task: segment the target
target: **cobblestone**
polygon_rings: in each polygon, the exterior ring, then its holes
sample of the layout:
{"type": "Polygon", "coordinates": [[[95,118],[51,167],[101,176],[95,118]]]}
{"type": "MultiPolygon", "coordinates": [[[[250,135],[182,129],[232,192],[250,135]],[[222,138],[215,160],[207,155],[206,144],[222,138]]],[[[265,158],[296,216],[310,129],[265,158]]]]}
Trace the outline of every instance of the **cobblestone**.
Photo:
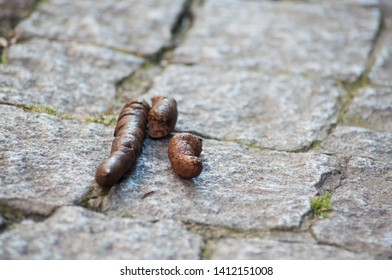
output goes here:
{"type": "Polygon", "coordinates": [[[203,243],[200,237],[187,232],[181,224],[170,221],[151,222],[138,219],[118,218],[112,218],[77,207],[61,207],[48,219],[41,222],[26,221],[16,226],[12,230],[0,235],[0,259],[124,259],[128,260],[147,259],[197,259],[203,243]]]}
{"type": "Polygon", "coordinates": [[[40,2],[24,0],[0,1],[1,44],[0,80],[0,259],[380,259],[392,258],[391,157],[391,34],[392,5],[385,0],[259,1],[224,0],[220,1],[155,0],[83,1],[49,0],[40,2]],[[160,140],[146,139],[134,168],[116,185],[109,190],[102,190],[94,182],[94,174],[99,163],[109,155],[114,126],[101,124],[103,119],[113,117],[128,98],[139,97],[149,100],[153,95],[167,95],[177,100],[179,115],[175,133],[192,132],[203,139],[202,174],[191,180],[183,180],[175,175],[169,164],[166,147],[172,135],[160,140]],[[310,199],[331,192],[331,216],[323,219],[314,215],[310,199]]]}

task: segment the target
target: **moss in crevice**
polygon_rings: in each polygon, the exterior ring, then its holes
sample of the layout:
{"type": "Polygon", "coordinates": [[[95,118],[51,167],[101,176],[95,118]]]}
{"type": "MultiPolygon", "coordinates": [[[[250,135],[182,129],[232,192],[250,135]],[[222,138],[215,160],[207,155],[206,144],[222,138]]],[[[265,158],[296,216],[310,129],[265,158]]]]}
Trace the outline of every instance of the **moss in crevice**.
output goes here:
{"type": "Polygon", "coordinates": [[[226,227],[216,226],[199,223],[187,222],[189,223],[185,223],[187,230],[193,233],[203,236],[205,240],[218,239],[228,237],[237,237],[246,235],[250,233],[251,231],[242,232],[238,230],[226,227]]]}
{"type": "Polygon", "coordinates": [[[272,228],[267,230],[257,229],[246,229],[242,230],[238,229],[221,226],[217,226],[199,223],[193,222],[183,222],[188,231],[197,234],[201,236],[208,241],[213,240],[217,240],[225,238],[278,238],[278,239],[288,235],[286,234],[302,234],[307,231],[300,227],[280,228],[272,228]]]}
{"type": "Polygon", "coordinates": [[[94,116],[89,116],[85,117],[81,116],[75,116],[67,114],[62,114],[57,111],[53,108],[48,106],[32,104],[32,105],[15,104],[2,102],[0,105],[5,105],[12,106],[31,112],[41,113],[49,115],[54,116],[63,120],[75,120],[88,123],[96,123],[105,125],[109,126],[115,124],[117,119],[117,118],[114,116],[118,114],[106,114],[94,116]]]}
{"type": "Polygon", "coordinates": [[[116,117],[109,115],[100,115],[102,116],[90,117],[86,117],[85,120],[88,123],[97,123],[109,126],[114,125],[116,122],[116,117]]]}
{"type": "Polygon", "coordinates": [[[346,125],[364,128],[377,131],[379,129],[377,129],[370,123],[359,116],[357,115],[351,115],[347,114],[344,118],[344,122],[342,122],[346,125]]]}
{"type": "Polygon", "coordinates": [[[310,201],[311,206],[311,210],[310,215],[311,215],[320,219],[333,217],[331,212],[333,209],[331,202],[332,193],[328,192],[327,191],[324,195],[312,197],[310,201]]]}
{"type": "Polygon", "coordinates": [[[26,217],[25,213],[21,210],[14,208],[4,204],[0,204],[0,213],[3,218],[4,222],[6,226],[10,224],[21,222],[26,217]]]}
{"type": "Polygon", "coordinates": [[[357,95],[360,89],[365,88],[371,86],[371,82],[368,76],[369,72],[368,68],[360,77],[358,80],[352,83],[342,82],[340,82],[340,84],[344,89],[346,93],[345,95],[339,97],[338,100],[339,108],[337,116],[337,120],[333,127],[334,128],[338,125],[343,123],[349,110],[351,104],[353,100],[357,95]]]}
{"type": "Polygon", "coordinates": [[[145,62],[139,69],[135,71],[130,75],[121,80],[122,81],[117,82],[116,87],[115,110],[120,109],[124,103],[133,98],[136,98],[143,95],[149,91],[153,84],[154,77],[158,76],[163,71],[162,67],[156,64],[149,62],[145,62]]]}
{"type": "Polygon", "coordinates": [[[109,193],[110,189],[108,188],[102,188],[98,185],[94,183],[89,189],[87,193],[83,198],[78,204],[84,208],[97,212],[102,212],[102,204],[105,198],[109,193]]]}
{"type": "MultiPolygon", "coordinates": [[[[275,149],[270,148],[262,146],[254,142],[252,143],[247,143],[242,140],[238,139],[225,139],[223,140],[217,139],[214,140],[222,141],[228,143],[234,143],[239,144],[245,146],[249,148],[257,149],[262,151],[265,150],[275,151],[275,149]]],[[[213,137],[212,139],[214,139],[213,137]]]]}
{"type": "Polygon", "coordinates": [[[186,229],[190,232],[198,235],[202,237],[204,242],[204,246],[200,253],[200,259],[211,259],[213,252],[212,245],[215,243],[225,239],[252,239],[279,240],[283,242],[286,240],[301,240],[305,236],[309,237],[308,232],[309,227],[303,228],[305,227],[277,228],[266,230],[252,229],[240,230],[221,226],[217,226],[193,222],[184,222],[186,229]]]}
{"type": "Polygon", "coordinates": [[[0,64],[5,64],[5,65],[9,64],[7,52],[7,49],[6,48],[2,48],[0,45],[0,51],[1,59],[0,64]]]}
{"type": "Polygon", "coordinates": [[[209,240],[203,242],[205,242],[203,249],[202,247],[202,249],[200,253],[200,259],[203,260],[209,260],[211,259],[213,255],[213,251],[211,247],[211,245],[212,241],[207,241],[209,240]]]}
{"type": "Polygon", "coordinates": [[[251,143],[253,144],[245,144],[250,148],[252,148],[257,149],[262,151],[265,150],[273,150],[273,149],[262,146],[255,143],[251,143]]]}
{"type": "Polygon", "coordinates": [[[54,116],[59,117],[61,116],[56,110],[48,106],[36,105],[14,105],[17,107],[22,109],[26,111],[30,111],[39,113],[43,113],[54,116]]]}
{"type": "Polygon", "coordinates": [[[39,214],[27,213],[24,211],[20,209],[10,206],[6,204],[0,203],[0,214],[3,220],[3,223],[4,224],[0,225],[0,232],[1,232],[11,227],[15,224],[17,224],[21,222],[26,219],[30,219],[34,221],[41,221],[47,217],[39,214]]]}
{"type": "Polygon", "coordinates": [[[321,141],[319,140],[314,141],[311,145],[310,144],[309,150],[321,150],[321,141]]]}

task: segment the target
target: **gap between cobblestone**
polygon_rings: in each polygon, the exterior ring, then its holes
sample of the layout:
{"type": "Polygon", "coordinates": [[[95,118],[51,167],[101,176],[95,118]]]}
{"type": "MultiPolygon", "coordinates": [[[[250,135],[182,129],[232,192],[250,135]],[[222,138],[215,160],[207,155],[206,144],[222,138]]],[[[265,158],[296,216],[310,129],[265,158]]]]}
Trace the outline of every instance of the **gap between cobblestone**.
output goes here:
{"type": "Polygon", "coordinates": [[[0,201],[0,214],[2,217],[4,222],[0,227],[0,234],[7,230],[9,228],[16,224],[18,224],[27,219],[33,220],[33,221],[37,222],[42,221],[50,217],[56,210],[57,209],[53,210],[53,212],[46,216],[46,215],[28,213],[28,212],[23,210],[16,207],[11,206],[7,203],[4,203],[0,201]]]}
{"type": "MultiPolygon", "coordinates": [[[[8,64],[7,49],[18,40],[18,34],[14,34],[14,38],[7,38],[7,36],[5,36],[5,38],[1,37],[1,33],[0,35],[0,39],[4,40],[5,47],[0,44],[0,64],[8,64]]],[[[30,17],[33,12],[38,9],[41,4],[47,0],[35,0],[31,6],[31,8],[28,12],[27,14],[22,17],[21,18],[19,14],[13,23],[12,21],[12,33],[14,33],[14,30],[18,23],[24,19],[30,17]]]]}
{"type": "Polygon", "coordinates": [[[116,95],[115,99],[124,103],[125,96],[123,95],[123,91],[126,91],[128,87],[136,86],[144,84],[142,89],[138,88],[136,93],[132,94],[132,99],[143,95],[149,91],[153,84],[153,75],[150,74],[161,74],[169,63],[165,59],[168,54],[176,49],[183,39],[188,31],[193,27],[194,16],[192,12],[193,5],[202,5],[203,3],[199,0],[187,0],[184,5],[176,20],[171,28],[171,38],[169,44],[160,48],[158,51],[150,55],[142,55],[141,58],[145,59],[145,63],[138,69],[129,75],[125,77],[116,83],[116,95]]]}
{"type": "Polygon", "coordinates": [[[8,63],[8,61],[7,48],[5,48],[3,49],[0,45],[0,55],[1,59],[0,60],[0,64],[2,64],[7,65],[8,63]]]}
{"type": "Polygon", "coordinates": [[[55,109],[51,107],[40,104],[27,105],[23,104],[17,104],[6,102],[0,102],[0,106],[10,106],[18,108],[23,110],[27,112],[32,112],[49,115],[56,117],[62,120],[75,120],[80,122],[91,123],[95,123],[102,124],[108,126],[114,126],[116,119],[114,116],[106,114],[99,115],[93,116],[77,116],[69,114],[61,114],[55,109]]]}
{"type": "Polygon", "coordinates": [[[319,240],[312,230],[309,231],[313,239],[316,240],[317,244],[319,245],[323,245],[337,248],[338,249],[344,250],[353,253],[361,253],[360,251],[356,251],[352,249],[348,246],[344,246],[336,243],[331,242],[327,242],[319,240]]]}
{"type": "Polygon", "coordinates": [[[149,62],[157,65],[161,64],[163,59],[164,59],[168,52],[173,51],[180,43],[184,37],[187,32],[193,27],[194,16],[192,12],[193,5],[201,5],[200,1],[194,0],[187,0],[184,5],[176,20],[171,28],[171,38],[170,43],[166,46],[161,47],[157,52],[153,54],[145,57],[149,62]]]}
{"type": "Polygon", "coordinates": [[[273,229],[265,231],[257,230],[247,230],[241,231],[230,228],[209,225],[198,223],[189,223],[183,222],[184,225],[189,232],[202,236],[204,245],[201,250],[200,255],[200,259],[205,260],[211,259],[213,252],[211,248],[215,243],[223,239],[250,239],[254,238],[270,240],[271,239],[284,243],[296,243],[300,244],[305,243],[300,241],[305,236],[310,239],[306,242],[314,242],[319,245],[324,245],[348,251],[354,253],[359,253],[338,244],[320,242],[313,233],[310,226],[307,228],[283,229],[273,229]],[[289,240],[290,238],[297,236],[301,238],[289,240]]]}
{"type": "MultiPolygon", "coordinates": [[[[345,95],[341,96],[338,100],[339,107],[337,121],[331,125],[327,132],[327,137],[334,131],[337,126],[342,124],[343,122],[348,121],[349,126],[351,124],[349,120],[347,120],[347,114],[353,100],[358,94],[359,90],[373,85],[369,76],[369,75],[373,66],[374,66],[377,48],[385,28],[384,20],[385,20],[382,12],[380,9],[380,17],[377,31],[372,41],[371,48],[368,54],[367,60],[365,64],[365,68],[359,77],[354,82],[340,81],[336,82],[341,85],[346,93],[345,95]]],[[[357,123],[351,125],[358,126],[359,124],[357,123]]]]}
{"type": "Polygon", "coordinates": [[[385,25],[385,16],[383,10],[379,7],[378,7],[380,15],[377,32],[376,33],[372,41],[371,49],[368,56],[368,60],[366,65],[365,72],[367,78],[376,60],[377,50],[378,45],[381,41],[383,34],[386,30],[385,25]]]}

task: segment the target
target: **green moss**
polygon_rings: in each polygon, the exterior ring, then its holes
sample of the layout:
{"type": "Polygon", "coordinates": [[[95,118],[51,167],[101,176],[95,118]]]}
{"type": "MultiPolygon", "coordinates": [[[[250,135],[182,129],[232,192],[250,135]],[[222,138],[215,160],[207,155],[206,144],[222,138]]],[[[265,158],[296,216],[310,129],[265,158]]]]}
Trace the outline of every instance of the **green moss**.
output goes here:
{"type": "Polygon", "coordinates": [[[201,252],[201,259],[204,260],[208,260],[212,258],[214,250],[213,252],[213,249],[211,247],[211,241],[207,241],[204,247],[201,252]]]}
{"type": "Polygon", "coordinates": [[[101,116],[93,117],[88,117],[84,120],[87,122],[92,123],[90,122],[97,123],[107,125],[114,125],[116,122],[116,118],[114,116],[102,115],[101,116]]]}
{"type": "Polygon", "coordinates": [[[9,64],[7,52],[5,48],[2,48],[1,51],[1,59],[0,64],[9,64]]]}
{"type": "Polygon", "coordinates": [[[321,141],[317,140],[318,141],[313,142],[310,147],[309,150],[320,150],[321,148],[321,141]]]}
{"type": "Polygon", "coordinates": [[[102,188],[98,185],[94,183],[91,187],[90,187],[88,192],[80,202],[79,205],[87,209],[94,211],[100,211],[101,209],[101,205],[103,200],[108,194],[110,190],[110,188],[102,188]]]}
{"type": "Polygon", "coordinates": [[[258,145],[254,143],[250,144],[249,143],[248,147],[257,149],[262,150],[269,150],[269,148],[264,147],[260,145],[258,145]]]}
{"type": "Polygon", "coordinates": [[[52,108],[46,106],[43,108],[43,112],[50,115],[59,116],[59,114],[52,108]]]}
{"type": "Polygon", "coordinates": [[[143,70],[150,70],[156,68],[154,67],[159,67],[158,65],[150,62],[147,62],[143,64],[141,68],[143,70]]]}
{"type": "Polygon", "coordinates": [[[18,209],[10,207],[10,206],[2,204],[0,204],[0,213],[3,218],[4,218],[6,226],[7,225],[22,221],[25,217],[25,216],[24,212],[18,209]]]}
{"type": "Polygon", "coordinates": [[[61,116],[56,110],[52,108],[47,106],[33,105],[19,105],[18,107],[22,108],[22,109],[39,113],[43,113],[51,115],[58,117],[62,117],[61,116]]]}
{"type": "Polygon", "coordinates": [[[340,106],[340,108],[338,112],[337,120],[337,124],[335,125],[343,123],[349,110],[351,103],[358,93],[359,89],[365,88],[371,86],[371,82],[368,76],[368,74],[369,70],[366,70],[362,76],[356,81],[352,83],[341,83],[341,86],[346,90],[347,94],[338,98],[338,102],[340,106]]]}
{"type": "Polygon", "coordinates": [[[255,143],[251,143],[249,144],[245,143],[241,140],[237,139],[227,139],[225,140],[224,141],[224,142],[231,143],[235,143],[239,144],[244,145],[250,148],[253,148],[261,150],[272,150],[272,149],[259,145],[255,143]]]}
{"type": "Polygon", "coordinates": [[[332,215],[330,211],[334,209],[333,208],[330,201],[332,196],[332,193],[331,193],[326,192],[323,196],[318,196],[311,198],[311,209],[314,215],[315,215],[319,218],[330,218],[332,215]]]}
{"type": "Polygon", "coordinates": [[[237,139],[226,139],[228,140],[224,140],[224,142],[230,143],[243,144],[241,140],[237,139]]]}
{"type": "Polygon", "coordinates": [[[377,130],[368,122],[357,115],[346,115],[344,118],[344,124],[352,126],[361,127],[369,129],[377,130]]]}

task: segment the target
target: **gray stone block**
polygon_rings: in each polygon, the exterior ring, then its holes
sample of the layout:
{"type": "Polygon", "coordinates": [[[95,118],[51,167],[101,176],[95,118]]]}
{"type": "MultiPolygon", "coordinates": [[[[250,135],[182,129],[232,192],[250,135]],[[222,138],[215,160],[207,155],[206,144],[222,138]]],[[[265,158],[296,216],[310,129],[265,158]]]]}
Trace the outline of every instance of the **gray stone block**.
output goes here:
{"type": "Polygon", "coordinates": [[[174,61],[180,63],[202,64],[215,65],[221,67],[244,68],[265,73],[291,73],[308,75],[318,77],[331,77],[335,79],[354,81],[365,69],[368,54],[372,47],[372,41],[376,35],[380,16],[377,8],[345,4],[340,1],[333,3],[326,1],[314,3],[283,1],[251,1],[225,0],[223,1],[206,1],[205,5],[195,9],[195,22],[193,28],[189,31],[183,44],[176,49],[174,55],[174,61]]]}
{"type": "Polygon", "coordinates": [[[351,157],[355,156],[362,157],[368,157],[376,160],[388,162],[392,162],[392,149],[391,145],[392,139],[392,132],[377,132],[363,128],[353,127],[342,127],[338,127],[334,132],[330,134],[326,140],[322,142],[321,146],[325,152],[347,157],[351,157]]]}
{"type": "Polygon", "coordinates": [[[331,125],[336,122],[338,106],[338,97],[342,95],[342,89],[330,81],[315,81],[302,76],[268,75],[242,70],[224,70],[214,67],[196,66],[190,67],[186,66],[172,65],[167,68],[162,75],[157,77],[152,88],[146,98],[159,94],[167,95],[175,98],[178,103],[179,115],[177,129],[181,131],[195,131],[209,138],[215,138],[229,140],[239,140],[244,143],[275,149],[289,151],[305,149],[315,141],[323,139],[331,125]]]}
{"type": "Polygon", "coordinates": [[[373,130],[386,131],[392,132],[392,88],[369,87],[360,90],[352,102],[349,109],[348,113],[345,117],[345,123],[358,126],[362,126],[373,130]]]}
{"type": "Polygon", "coordinates": [[[24,111],[15,107],[1,105],[0,110],[1,114],[0,123],[1,130],[0,137],[0,203],[9,205],[23,210],[29,213],[36,213],[46,215],[50,214],[54,208],[64,205],[71,205],[80,201],[94,182],[95,169],[99,163],[109,152],[113,127],[107,127],[103,125],[73,121],[64,121],[54,116],[24,111]]]}
{"type": "Polygon", "coordinates": [[[102,48],[70,42],[57,42],[39,39],[35,39],[24,43],[13,45],[8,52],[9,65],[0,65],[0,102],[28,105],[33,104],[39,104],[52,107],[61,113],[73,113],[81,115],[92,115],[105,113],[111,106],[116,95],[115,83],[129,75],[143,63],[142,59],[129,55],[102,48]]]}
{"type": "Polygon", "coordinates": [[[168,220],[153,222],[139,219],[119,218],[109,217],[77,207],[61,207],[51,217],[41,222],[24,222],[13,227],[0,235],[0,259],[125,259],[129,260],[152,259],[198,259],[203,242],[201,237],[186,231],[184,227],[179,223],[168,220]]]}
{"type": "Polygon", "coordinates": [[[72,41],[83,42],[143,54],[152,54],[157,52],[163,47],[171,44],[171,30],[182,10],[186,0],[146,0],[142,1],[134,0],[119,0],[115,1],[107,0],[96,1],[92,0],[77,1],[71,2],[67,0],[50,0],[42,3],[37,11],[19,25],[17,31],[25,37],[42,37],[65,41],[72,41]]]}

